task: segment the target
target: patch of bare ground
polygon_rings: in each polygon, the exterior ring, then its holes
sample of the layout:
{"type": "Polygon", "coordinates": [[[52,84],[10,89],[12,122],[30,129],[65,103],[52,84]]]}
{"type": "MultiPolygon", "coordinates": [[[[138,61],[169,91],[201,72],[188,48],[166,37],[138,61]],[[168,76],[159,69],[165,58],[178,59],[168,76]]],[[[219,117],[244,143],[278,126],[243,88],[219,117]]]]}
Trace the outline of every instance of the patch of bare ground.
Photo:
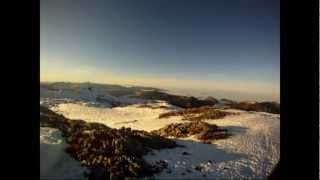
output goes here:
{"type": "Polygon", "coordinates": [[[129,128],[114,129],[98,123],[88,123],[82,120],[69,120],[63,116],[59,115],[44,107],[40,107],[40,126],[51,127],[59,129],[62,133],[70,147],[66,151],[73,157],[81,162],[81,164],[91,169],[91,174],[89,175],[89,179],[99,180],[106,179],[123,179],[127,177],[143,177],[150,176],[161,171],[166,167],[161,164],[149,164],[143,159],[143,155],[145,155],[153,149],[174,148],[179,146],[175,141],[162,137],[156,134],[143,131],[133,130],[129,128]]]}
{"type": "Polygon", "coordinates": [[[205,143],[209,143],[213,140],[222,139],[229,137],[231,134],[228,133],[226,129],[223,129],[217,126],[218,125],[209,124],[205,122],[199,121],[191,121],[193,122],[183,123],[173,123],[166,126],[165,127],[158,130],[152,131],[151,133],[157,134],[164,137],[169,137],[182,138],[190,136],[195,135],[197,139],[198,139],[205,143]]]}
{"type": "Polygon", "coordinates": [[[159,118],[167,118],[171,116],[183,116],[182,120],[197,121],[208,119],[218,119],[223,118],[228,115],[236,115],[237,113],[228,112],[216,109],[216,108],[205,106],[206,107],[194,108],[189,108],[182,110],[176,111],[172,111],[167,113],[163,113],[159,115],[159,118]]]}

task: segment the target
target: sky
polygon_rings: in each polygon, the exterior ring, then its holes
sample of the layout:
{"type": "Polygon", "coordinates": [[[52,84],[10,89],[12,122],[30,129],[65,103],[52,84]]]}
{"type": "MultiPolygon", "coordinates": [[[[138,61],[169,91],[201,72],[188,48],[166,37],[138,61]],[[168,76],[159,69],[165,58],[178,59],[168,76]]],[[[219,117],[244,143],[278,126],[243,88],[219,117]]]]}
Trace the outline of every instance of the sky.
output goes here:
{"type": "Polygon", "coordinates": [[[262,100],[279,101],[280,83],[280,28],[279,1],[273,0],[143,0],[40,0],[40,81],[94,82],[100,83],[151,86],[162,88],[181,94],[213,96],[220,98],[231,98],[237,100],[262,100]]]}

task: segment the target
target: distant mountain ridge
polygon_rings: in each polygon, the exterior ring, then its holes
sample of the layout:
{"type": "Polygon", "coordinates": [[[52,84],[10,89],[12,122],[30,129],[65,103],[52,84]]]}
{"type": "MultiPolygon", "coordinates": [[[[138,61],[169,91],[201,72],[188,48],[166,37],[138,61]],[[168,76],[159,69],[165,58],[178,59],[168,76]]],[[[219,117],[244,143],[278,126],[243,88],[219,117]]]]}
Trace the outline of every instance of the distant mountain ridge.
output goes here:
{"type": "Polygon", "coordinates": [[[240,103],[235,103],[230,105],[231,108],[243,110],[250,111],[265,112],[277,114],[280,114],[280,104],[276,102],[238,102],[240,103]]]}
{"type": "Polygon", "coordinates": [[[210,106],[223,107],[251,111],[265,112],[279,114],[280,112],[280,104],[276,102],[267,102],[245,101],[239,102],[223,98],[219,100],[211,96],[204,98],[198,98],[191,96],[174,95],[168,93],[161,89],[149,87],[137,86],[126,86],[106,84],[100,84],[87,82],[83,83],[56,82],[54,83],[40,83],[40,95],[42,99],[45,98],[68,99],[92,102],[113,107],[138,103],[157,100],[165,101],[175,106],[183,108],[195,108],[205,106],[210,106]]]}
{"type": "Polygon", "coordinates": [[[216,101],[208,100],[201,100],[196,98],[192,96],[191,97],[187,96],[183,96],[167,94],[168,93],[157,91],[143,91],[145,92],[140,92],[133,97],[138,98],[154,100],[161,100],[166,101],[171,104],[177,106],[184,108],[188,108],[206,106],[214,106],[216,103],[216,101]]]}

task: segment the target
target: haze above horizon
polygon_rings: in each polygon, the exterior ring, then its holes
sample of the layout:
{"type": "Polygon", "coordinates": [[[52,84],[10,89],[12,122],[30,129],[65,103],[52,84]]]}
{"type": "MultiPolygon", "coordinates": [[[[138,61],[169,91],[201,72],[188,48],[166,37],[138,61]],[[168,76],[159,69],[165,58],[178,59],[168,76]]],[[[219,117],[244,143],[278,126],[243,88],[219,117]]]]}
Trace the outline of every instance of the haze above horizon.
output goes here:
{"type": "Polygon", "coordinates": [[[195,94],[204,94],[216,97],[223,97],[238,100],[264,100],[279,101],[280,87],[280,75],[279,2],[274,0],[265,0],[201,1],[164,0],[158,1],[138,0],[134,1],[126,0],[93,0],[61,1],[41,0],[40,15],[41,20],[40,29],[40,75],[41,81],[48,81],[91,82],[113,84],[127,84],[157,87],[180,93],[195,94]]]}

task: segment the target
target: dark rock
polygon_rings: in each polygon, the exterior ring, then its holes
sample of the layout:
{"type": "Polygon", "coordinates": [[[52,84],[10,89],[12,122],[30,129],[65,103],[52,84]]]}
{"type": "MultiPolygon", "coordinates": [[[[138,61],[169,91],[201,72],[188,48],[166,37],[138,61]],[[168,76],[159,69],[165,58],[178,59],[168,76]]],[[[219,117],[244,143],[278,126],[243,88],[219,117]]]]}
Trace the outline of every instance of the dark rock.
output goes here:
{"type": "Polygon", "coordinates": [[[195,169],[196,170],[201,172],[202,171],[202,167],[200,166],[196,166],[195,169]]]}
{"type": "Polygon", "coordinates": [[[188,108],[206,106],[212,106],[216,103],[210,100],[201,100],[194,97],[182,96],[168,94],[164,92],[158,91],[154,90],[156,91],[145,91],[141,92],[134,97],[139,98],[151,100],[161,100],[166,101],[171,104],[177,106],[184,108],[188,108]]]}
{"type": "Polygon", "coordinates": [[[193,135],[197,135],[197,138],[206,142],[209,142],[209,140],[221,139],[226,138],[230,136],[231,135],[227,133],[227,130],[221,129],[218,126],[210,124],[200,121],[192,121],[194,122],[184,123],[173,123],[166,126],[165,127],[158,130],[152,131],[151,133],[157,134],[161,136],[167,137],[172,136],[177,138],[186,137],[193,135]]]}
{"type": "Polygon", "coordinates": [[[219,101],[215,98],[211,96],[208,97],[204,100],[209,101],[210,101],[214,103],[215,104],[219,103],[219,101]]]}
{"type": "Polygon", "coordinates": [[[138,174],[138,168],[132,165],[130,165],[129,164],[128,169],[134,176],[137,176],[138,174]]]}
{"type": "Polygon", "coordinates": [[[182,155],[189,155],[191,154],[187,152],[183,152],[182,155]]]}
{"type": "Polygon", "coordinates": [[[236,101],[233,101],[225,98],[221,98],[223,99],[220,99],[220,103],[221,103],[225,105],[231,105],[236,103],[236,101]]]}
{"type": "Polygon", "coordinates": [[[183,120],[196,121],[202,120],[205,119],[219,119],[224,117],[228,115],[236,115],[237,113],[228,112],[224,111],[208,106],[202,106],[204,107],[194,108],[189,108],[177,111],[173,111],[165,113],[159,115],[159,118],[167,118],[171,116],[183,116],[183,120]]]}
{"type": "Polygon", "coordinates": [[[161,161],[157,161],[156,164],[157,166],[163,169],[167,168],[168,167],[168,163],[165,161],[163,160],[159,160],[161,161]]]}
{"type": "Polygon", "coordinates": [[[107,177],[107,172],[104,168],[100,167],[93,167],[92,166],[91,171],[88,178],[90,180],[100,180],[107,179],[108,175],[107,177]]]}
{"type": "Polygon", "coordinates": [[[230,106],[231,108],[243,110],[248,111],[266,112],[270,113],[279,114],[280,112],[280,104],[275,102],[260,102],[262,103],[256,102],[251,103],[249,102],[241,102],[239,103],[235,103],[230,106]]]}
{"type": "Polygon", "coordinates": [[[152,174],[162,171],[162,169],[167,168],[168,164],[164,161],[158,161],[158,167],[155,168],[144,160],[143,156],[154,149],[173,148],[178,147],[175,141],[144,131],[133,130],[129,128],[113,129],[102,124],[96,123],[88,123],[82,120],[69,120],[47,109],[42,108],[40,122],[45,122],[51,127],[58,128],[62,133],[70,147],[66,149],[69,154],[91,170],[89,177],[89,179],[99,180],[104,179],[122,179],[125,177],[139,177],[152,176],[152,174]]]}

